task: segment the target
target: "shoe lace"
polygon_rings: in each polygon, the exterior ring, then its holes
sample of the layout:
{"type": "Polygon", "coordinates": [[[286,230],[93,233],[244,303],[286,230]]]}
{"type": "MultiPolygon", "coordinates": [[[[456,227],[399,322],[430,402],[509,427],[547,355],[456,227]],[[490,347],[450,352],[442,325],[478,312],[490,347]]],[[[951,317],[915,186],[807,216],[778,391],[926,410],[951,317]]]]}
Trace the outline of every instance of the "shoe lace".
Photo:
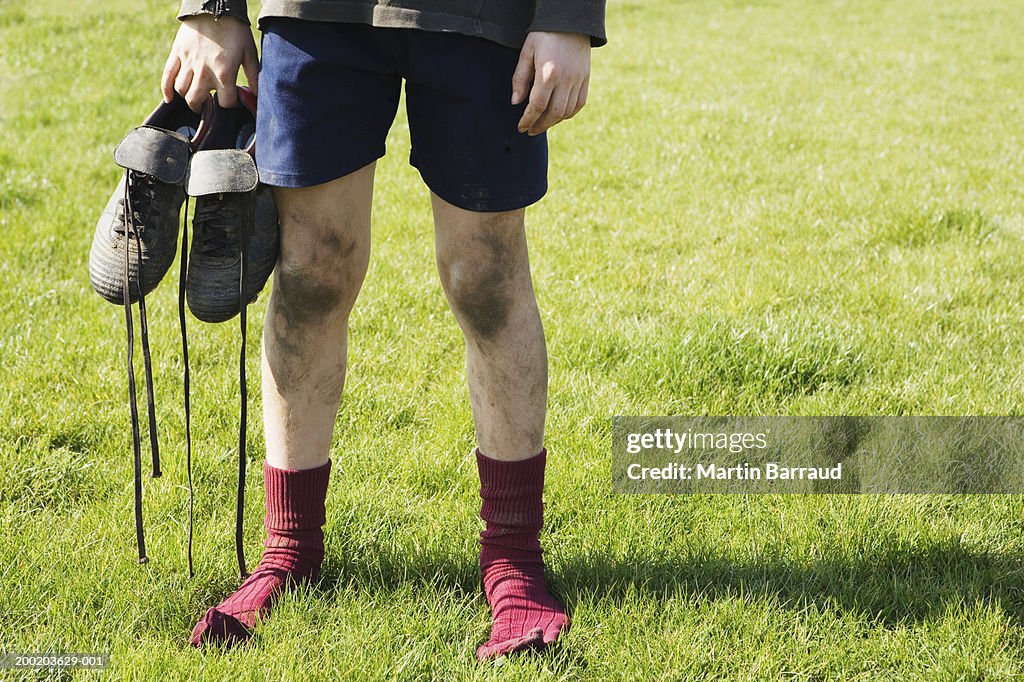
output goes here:
{"type": "MultiPolygon", "coordinates": [[[[241,262],[239,287],[241,344],[239,358],[240,414],[238,438],[239,460],[235,534],[236,550],[240,579],[244,581],[249,575],[245,563],[243,540],[244,495],[246,475],[246,446],[248,393],[246,376],[247,300],[242,296],[247,273],[247,229],[240,230],[240,245],[234,246],[230,235],[237,231],[238,224],[249,225],[253,219],[252,211],[245,210],[246,203],[229,202],[240,207],[239,211],[242,221],[230,219],[233,212],[224,210],[226,201],[197,202],[193,219],[193,237],[196,249],[205,254],[233,255],[237,247],[241,262]]],[[[189,237],[187,226],[189,199],[186,195],[183,217],[180,266],[178,308],[183,360],[183,385],[186,440],[186,461],[189,495],[187,559],[190,578],[194,577],[193,557],[194,521],[194,490],[193,486],[190,393],[190,373],[187,334],[185,289],[188,269],[189,237]]]]}
{"type": "Polygon", "coordinates": [[[130,236],[129,243],[125,245],[122,288],[127,338],[127,366],[134,462],[134,506],[139,564],[147,563],[143,527],[140,423],[137,402],[134,366],[134,326],[132,312],[130,286],[130,263],[129,250],[134,247],[136,258],[136,283],[138,290],[140,333],[143,351],[149,433],[154,479],[161,476],[157,435],[151,357],[148,328],[148,319],[143,288],[144,269],[142,255],[142,242],[140,234],[145,226],[141,218],[144,212],[148,215],[158,204],[155,182],[150,176],[126,170],[125,189],[121,204],[122,208],[121,219],[114,223],[124,227],[117,232],[130,236]]]}
{"type": "Polygon", "coordinates": [[[187,333],[185,288],[188,264],[189,238],[187,224],[189,209],[189,197],[186,193],[182,218],[182,233],[178,301],[178,308],[183,364],[183,394],[186,446],[186,465],[189,496],[188,520],[187,560],[189,578],[194,578],[193,546],[194,536],[194,488],[193,484],[190,394],[190,372],[187,333]]]}
{"type": "MultiPolygon", "coordinates": [[[[248,234],[253,230],[254,210],[247,197],[226,199],[219,195],[218,201],[196,202],[193,238],[199,253],[226,256],[238,254],[240,258],[239,289],[241,343],[239,357],[240,413],[238,437],[239,461],[235,533],[236,555],[241,581],[248,577],[243,548],[244,495],[246,476],[246,445],[248,393],[246,371],[247,321],[247,299],[245,292],[248,263],[248,234]]],[[[161,476],[157,441],[147,315],[142,287],[141,232],[144,226],[140,219],[142,212],[157,206],[158,198],[152,178],[126,170],[126,183],[121,215],[129,218],[118,221],[125,228],[119,233],[131,235],[137,254],[141,337],[145,364],[151,448],[153,457],[153,477],[161,476]]],[[[194,497],[192,461],[190,374],[185,309],[185,284],[188,265],[188,242],[187,221],[189,204],[186,196],[183,218],[178,302],[183,361],[183,384],[186,438],[186,461],[189,496],[187,557],[189,577],[194,577],[193,555],[194,497]]],[[[134,507],[139,563],[147,563],[143,529],[140,425],[137,405],[133,357],[134,333],[129,290],[129,257],[125,249],[123,292],[128,341],[127,357],[134,458],[134,507]]]]}
{"type": "MultiPolygon", "coordinates": [[[[238,481],[236,507],[235,541],[240,580],[245,580],[249,575],[244,557],[243,538],[244,499],[247,461],[246,446],[248,397],[246,367],[247,329],[247,310],[248,300],[245,294],[248,264],[248,236],[252,232],[255,217],[251,194],[229,195],[220,194],[213,198],[196,202],[193,219],[193,235],[195,252],[206,256],[229,257],[238,256],[240,261],[239,283],[239,319],[241,338],[239,357],[239,386],[240,392],[238,446],[238,481]]],[[[192,559],[193,529],[193,502],[191,460],[190,384],[185,309],[185,287],[188,258],[188,229],[183,225],[181,268],[179,288],[179,315],[183,355],[187,461],[189,484],[189,528],[188,551],[189,575],[193,576],[192,559]]],[[[186,199],[184,218],[187,222],[188,204],[186,199]]]]}
{"type": "Polygon", "coordinates": [[[155,179],[150,175],[127,170],[126,175],[126,185],[125,196],[118,205],[118,210],[115,222],[115,232],[120,235],[135,236],[136,232],[143,233],[147,227],[143,216],[157,215],[161,207],[161,201],[157,189],[155,179]]]}
{"type": "Polygon", "coordinates": [[[247,406],[248,398],[246,366],[247,326],[247,311],[248,299],[245,295],[245,284],[247,279],[248,259],[248,235],[253,229],[255,214],[250,194],[244,199],[239,201],[241,224],[239,247],[240,268],[239,285],[239,316],[241,339],[239,358],[240,416],[238,436],[239,461],[235,529],[236,556],[241,580],[245,580],[248,575],[244,554],[243,539],[244,498],[246,474],[247,406]]]}
{"type": "Polygon", "coordinates": [[[193,226],[196,252],[205,256],[228,258],[238,255],[239,241],[239,226],[243,221],[242,200],[231,196],[227,197],[221,194],[206,201],[197,201],[193,226]]]}

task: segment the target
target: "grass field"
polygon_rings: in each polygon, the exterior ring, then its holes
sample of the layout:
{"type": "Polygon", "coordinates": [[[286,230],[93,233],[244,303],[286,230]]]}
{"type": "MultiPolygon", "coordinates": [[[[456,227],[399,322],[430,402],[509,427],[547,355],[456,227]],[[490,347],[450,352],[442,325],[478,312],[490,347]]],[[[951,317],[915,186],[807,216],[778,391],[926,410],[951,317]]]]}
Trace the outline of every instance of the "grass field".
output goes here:
{"type": "MultiPolygon", "coordinates": [[[[318,584],[285,600],[251,646],[231,652],[187,648],[186,638],[198,615],[237,585],[233,557],[237,327],[192,324],[197,577],[186,578],[184,544],[187,507],[174,275],[149,298],[165,475],[144,481],[150,564],[136,565],[122,315],[91,292],[86,259],[95,222],[118,177],[111,149],[158,101],[158,77],[175,29],[174,2],[0,2],[0,651],[110,651],[109,679],[603,679],[984,680],[1024,678],[1024,505],[1018,497],[616,496],[610,491],[610,417],[617,414],[1022,414],[1024,408],[1024,19],[1017,1],[610,0],[608,46],[596,51],[590,102],[584,113],[551,134],[552,191],[528,216],[535,277],[551,358],[546,553],[553,584],[570,609],[574,627],[557,650],[479,667],[472,655],[489,628],[475,561],[478,501],[460,336],[434,273],[428,195],[407,161],[408,135],[401,115],[378,169],[373,262],[351,326],[349,382],[334,441],[325,574],[318,584]]],[[[252,424],[246,517],[248,559],[254,564],[262,537],[262,431],[252,424]]],[[[266,295],[252,310],[252,330],[261,325],[266,295]]],[[[250,356],[256,374],[259,334],[252,333],[250,356]]]]}

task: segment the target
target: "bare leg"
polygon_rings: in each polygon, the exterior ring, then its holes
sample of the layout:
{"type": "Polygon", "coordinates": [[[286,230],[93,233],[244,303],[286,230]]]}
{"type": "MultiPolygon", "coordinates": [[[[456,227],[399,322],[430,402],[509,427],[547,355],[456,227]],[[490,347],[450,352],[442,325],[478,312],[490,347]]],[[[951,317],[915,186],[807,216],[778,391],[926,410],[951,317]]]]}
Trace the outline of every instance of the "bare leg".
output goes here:
{"type": "Polygon", "coordinates": [[[551,595],[546,580],[539,537],[543,522],[543,488],[546,453],[543,448],[547,385],[547,364],[545,340],[530,276],[524,225],[524,210],[499,213],[474,213],[454,207],[435,195],[433,199],[438,267],[445,293],[465,337],[469,391],[479,445],[476,457],[480,477],[481,517],[486,523],[481,536],[480,566],[484,591],[493,616],[489,640],[477,649],[477,658],[482,660],[552,644],[569,625],[564,605],[551,595]]]}
{"type": "Polygon", "coordinates": [[[267,462],[280,469],[312,469],[326,463],[346,373],[348,319],[367,270],[370,250],[370,216],[374,164],[329,183],[305,189],[274,189],[281,222],[281,248],[264,327],[262,379],[267,462]]]}
{"type": "Polygon", "coordinates": [[[499,213],[479,213],[460,209],[432,194],[435,224],[437,265],[447,299],[465,337],[467,374],[470,398],[480,450],[490,458],[510,461],[521,460],[537,455],[543,446],[547,388],[547,359],[544,335],[531,280],[524,223],[525,209],[499,213]]]}
{"type": "Polygon", "coordinates": [[[204,614],[193,630],[190,642],[197,647],[212,642],[235,644],[248,640],[259,619],[268,613],[285,587],[316,576],[324,556],[323,532],[330,467],[328,453],[345,376],[347,320],[366,272],[370,243],[370,211],[374,164],[332,182],[305,189],[275,189],[275,197],[281,223],[281,246],[263,337],[263,390],[267,456],[264,469],[267,535],[260,564],[235,592],[204,614]]]}

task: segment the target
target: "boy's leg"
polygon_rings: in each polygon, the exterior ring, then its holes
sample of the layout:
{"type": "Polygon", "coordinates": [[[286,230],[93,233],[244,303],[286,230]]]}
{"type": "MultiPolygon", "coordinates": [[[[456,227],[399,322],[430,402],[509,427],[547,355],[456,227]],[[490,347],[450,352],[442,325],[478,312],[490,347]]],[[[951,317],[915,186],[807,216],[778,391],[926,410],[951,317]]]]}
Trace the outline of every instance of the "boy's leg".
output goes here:
{"type": "Polygon", "coordinates": [[[547,188],[547,149],[545,135],[527,136],[516,130],[526,104],[511,105],[511,84],[520,51],[481,39],[444,33],[412,32],[405,34],[407,59],[401,64],[406,81],[406,101],[412,142],[411,159],[431,191],[435,223],[437,265],[446,296],[465,337],[467,376],[479,447],[477,458],[481,487],[481,516],[487,525],[481,536],[480,562],[485,594],[492,611],[490,640],[478,649],[478,658],[488,658],[552,642],[568,624],[564,608],[548,591],[538,536],[543,522],[544,434],[547,382],[547,366],[544,336],[530,276],[524,225],[525,207],[542,198],[547,188]]]}
{"type": "Polygon", "coordinates": [[[287,583],[317,575],[324,553],[322,526],[325,522],[325,504],[330,468],[328,452],[345,377],[347,321],[367,269],[370,246],[370,211],[374,165],[329,183],[304,189],[274,189],[281,222],[281,248],[264,327],[263,348],[263,397],[267,458],[264,468],[266,491],[265,548],[260,564],[234,594],[206,613],[193,630],[192,644],[216,641],[235,643],[246,640],[258,618],[268,611],[287,583]]]}
{"type": "Polygon", "coordinates": [[[256,143],[256,152],[261,181],[274,186],[281,227],[280,253],[264,326],[262,379],[267,461],[265,465],[267,539],[261,564],[236,592],[202,618],[193,633],[193,642],[243,640],[289,580],[316,575],[324,555],[323,536],[331,438],[345,376],[347,320],[366,272],[370,246],[370,211],[375,160],[384,154],[386,136],[400,99],[400,80],[391,63],[391,52],[368,26],[272,18],[264,23],[256,143]]]}
{"type": "Polygon", "coordinates": [[[481,516],[487,525],[481,536],[481,567],[486,598],[493,612],[490,640],[478,649],[477,656],[484,659],[551,643],[568,624],[564,606],[548,592],[538,536],[543,522],[542,495],[546,454],[542,448],[547,391],[547,361],[544,335],[530,275],[524,224],[524,209],[495,213],[474,212],[458,208],[433,194],[438,269],[446,296],[465,337],[468,385],[479,447],[476,455],[481,484],[481,516]]]}
{"type": "Polygon", "coordinates": [[[267,462],[280,469],[310,469],[326,463],[347,367],[347,322],[366,273],[370,254],[370,219],[374,164],[327,184],[302,189],[274,188],[281,222],[281,249],[264,326],[262,380],[267,462]]]}
{"type": "Polygon", "coordinates": [[[547,395],[547,360],[544,334],[531,280],[524,224],[525,209],[495,213],[475,212],[457,208],[434,194],[432,198],[435,223],[437,267],[447,299],[465,337],[467,378],[479,449],[490,457],[503,460],[521,460],[535,455],[542,449],[547,395]]]}

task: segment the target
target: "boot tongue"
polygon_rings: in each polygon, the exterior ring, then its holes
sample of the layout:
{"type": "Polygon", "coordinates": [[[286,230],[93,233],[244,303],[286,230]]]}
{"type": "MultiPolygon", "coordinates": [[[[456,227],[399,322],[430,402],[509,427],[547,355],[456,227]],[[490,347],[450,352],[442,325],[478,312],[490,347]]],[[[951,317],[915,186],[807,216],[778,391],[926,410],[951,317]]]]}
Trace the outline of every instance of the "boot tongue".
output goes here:
{"type": "Polygon", "coordinates": [[[249,192],[254,191],[258,184],[258,173],[255,163],[250,155],[242,150],[232,149],[198,151],[194,154],[189,168],[186,191],[191,196],[202,196],[211,194],[249,192]]]}
{"type": "Polygon", "coordinates": [[[180,185],[184,182],[191,152],[187,138],[178,133],[149,126],[141,126],[130,131],[120,142],[114,152],[114,161],[123,168],[152,176],[164,183],[174,185],[180,185]]]}

